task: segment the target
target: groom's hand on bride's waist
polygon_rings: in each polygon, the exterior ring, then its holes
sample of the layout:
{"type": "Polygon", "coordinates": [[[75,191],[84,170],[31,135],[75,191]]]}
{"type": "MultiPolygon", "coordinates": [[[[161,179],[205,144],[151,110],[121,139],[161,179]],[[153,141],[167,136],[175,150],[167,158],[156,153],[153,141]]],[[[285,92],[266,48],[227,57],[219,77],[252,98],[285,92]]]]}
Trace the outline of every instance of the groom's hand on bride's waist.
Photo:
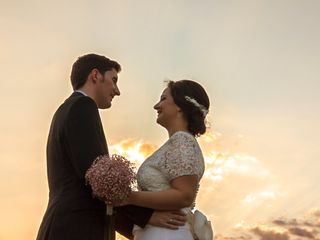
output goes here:
{"type": "Polygon", "coordinates": [[[180,211],[159,211],[155,210],[152,215],[148,223],[149,224],[156,226],[162,227],[170,229],[178,229],[180,225],[181,226],[185,225],[187,218],[186,214],[180,211]]]}

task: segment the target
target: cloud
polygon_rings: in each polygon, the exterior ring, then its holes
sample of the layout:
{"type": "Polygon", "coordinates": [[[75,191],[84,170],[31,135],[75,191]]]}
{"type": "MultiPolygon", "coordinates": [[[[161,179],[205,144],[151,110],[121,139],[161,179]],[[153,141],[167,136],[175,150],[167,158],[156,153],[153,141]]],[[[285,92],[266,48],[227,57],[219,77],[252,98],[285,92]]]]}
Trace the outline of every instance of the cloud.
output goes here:
{"type": "Polygon", "coordinates": [[[221,232],[228,231],[229,228],[242,220],[250,219],[252,224],[262,217],[268,216],[270,217],[275,210],[274,206],[281,197],[283,197],[283,192],[277,181],[272,173],[261,160],[252,155],[242,151],[238,151],[238,145],[246,141],[243,135],[232,136],[226,135],[220,133],[210,134],[200,137],[200,142],[203,152],[205,158],[206,168],[201,184],[199,197],[196,205],[211,215],[215,223],[215,228],[221,232]]]}
{"type": "MultiPolygon", "coordinates": [[[[221,181],[226,177],[233,174],[244,176],[248,176],[256,178],[264,178],[270,176],[270,172],[261,165],[260,161],[253,156],[242,154],[233,153],[226,151],[225,152],[219,151],[206,151],[204,149],[204,156],[206,164],[206,171],[204,177],[209,178],[215,181],[221,181]]],[[[135,161],[140,164],[158,148],[153,144],[143,140],[130,139],[126,139],[110,146],[109,149],[111,154],[115,153],[123,155],[133,161],[135,161]]],[[[224,136],[221,134],[212,135],[208,134],[202,138],[202,141],[214,141],[218,136],[221,142],[224,136]]],[[[274,198],[274,193],[265,191],[256,194],[263,198],[274,198]]]]}
{"type": "Polygon", "coordinates": [[[143,143],[140,147],[140,151],[142,152],[146,155],[151,155],[156,149],[156,148],[153,144],[147,143],[143,143]]]}
{"type": "Polygon", "coordinates": [[[283,226],[295,226],[299,224],[297,220],[297,219],[294,218],[289,220],[283,219],[279,219],[281,218],[274,220],[271,222],[276,225],[283,226]]]}
{"type": "Polygon", "coordinates": [[[282,229],[263,226],[262,224],[251,229],[252,232],[262,238],[260,239],[263,240],[289,240],[289,234],[287,230],[282,229]]]}
{"type": "Polygon", "coordinates": [[[320,208],[313,208],[309,210],[308,214],[309,214],[316,217],[320,217],[320,208]]]}
{"type": "MultiPolygon", "coordinates": [[[[234,231],[238,233],[238,236],[247,236],[251,233],[258,237],[262,240],[286,240],[300,238],[315,239],[319,239],[319,234],[318,227],[320,227],[317,216],[318,216],[318,210],[314,208],[301,217],[291,218],[279,217],[273,220],[262,223],[254,226],[246,225],[243,221],[235,226],[234,231]],[[306,215],[308,218],[304,219],[306,215]]],[[[228,231],[228,234],[233,234],[230,239],[241,239],[241,237],[237,237],[232,231],[228,231]]],[[[229,236],[220,236],[220,240],[229,240],[229,236]]],[[[244,239],[249,239],[248,237],[244,239]]]]}
{"type": "Polygon", "coordinates": [[[259,201],[260,202],[271,199],[272,200],[276,198],[276,194],[274,192],[270,191],[262,191],[264,192],[252,193],[251,193],[246,196],[243,201],[249,204],[255,201],[259,201]]]}
{"type": "Polygon", "coordinates": [[[320,228],[320,208],[314,208],[316,207],[312,208],[308,211],[306,215],[310,218],[312,219],[310,220],[305,222],[306,227],[307,226],[311,226],[315,227],[320,228]]]}
{"type": "Polygon", "coordinates": [[[304,237],[314,239],[315,237],[312,232],[306,229],[305,229],[298,227],[293,227],[295,228],[290,228],[289,231],[291,234],[296,235],[302,237],[304,237]]]}
{"type": "Polygon", "coordinates": [[[284,226],[287,225],[287,222],[283,220],[277,219],[272,222],[272,223],[276,225],[284,226]]]}
{"type": "Polygon", "coordinates": [[[252,236],[248,235],[244,236],[239,236],[233,237],[235,236],[230,237],[224,236],[220,234],[219,234],[217,235],[216,235],[214,239],[217,240],[248,240],[252,239],[252,236]]]}
{"type": "MultiPolygon", "coordinates": [[[[312,239],[316,238],[318,233],[316,230],[320,225],[320,208],[313,208],[308,211],[308,219],[278,217],[275,215],[272,220],[266,221],[262,224],[254,225],[256,221],[262,217],[266,217],[264,213],[274,211],[269,214],[269,218],[278,213],[272,207],[276,200],[281,197],[281,191],[274,182],[273,175],[263,165],[259,160],[253,156],[242,154],[227,152],[212,151],[204,151],[204,155],[206,163],[206,172],[201,182],[201,186],[197,203],[197,208],[199,207],[211,218],[215,224],[215,228],[218,229],[225,225],[233,226],[242,219],[250,221],[251,226],[239,223],[235,229],[236,235],[226,229],[228,233],[233,235],[224,236],[218,233],[215,239],[220,240],[260,239],[263,240],[287,240],[296,237],[312,239]],[[239,186],[247,186],[244,188],[239,188],[239,186]],[[234,198],[229,198],[231,193],[234,198]],[[223,201],[223,205],[219,204],[223,201]]],[[[157,149],[157,146],[144,140],[126,139],[109,147],[111,153],[115,153],[120,154],[132,161],[138,166],[157,149]]],[[[212,140],[213,136],[206,136],[208,141],[212,140]]]]}
{"type": "Polygon", "coordinates": [[[211,151],[209,152],[205,152],[204,155],[206,163],[206,169],[205,176],[210,177],[214,180],[221,180],[231,174],[235,174],[239,175],[246,176],[250,175],[251,177],[260,178],[264,178],[270,176],[270,172],[265,168],[261,164],[258,159],[252,156],[243,154],[239,154],[224,152],[211,151]]]}
{"type": "Polygon", "coordinates": [[[156,146],[148,142],[142,140],[126,139],[116,144],[110,145],[109,148],[109,152],[112,154],[117,154],[121,155],[125,157],[129,160],[133,162],[138,166],[149,156],[156,150],[156,146]]]}

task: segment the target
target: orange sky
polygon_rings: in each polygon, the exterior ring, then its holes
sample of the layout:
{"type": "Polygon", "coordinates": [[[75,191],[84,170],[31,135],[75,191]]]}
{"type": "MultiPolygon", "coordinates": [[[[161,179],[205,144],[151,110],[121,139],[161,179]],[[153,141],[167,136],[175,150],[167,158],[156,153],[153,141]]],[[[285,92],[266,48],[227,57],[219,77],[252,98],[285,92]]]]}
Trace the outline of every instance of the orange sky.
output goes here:
{"type": "Polygon", "coordinates": [[[34,239],[46,206],[48,192],[46,179],[45,148],[49,125],[54,112],[61,102],[72,93],[69,78],[71,65],[80,54],[94,52],[105,55],[120,62],[123,70],[119,76],[120,97],[114,99],[112,109],[100,112],[110,150],[126,149],[129,157],[139,165],[143,159],[168,139],[165,130],[155,123],[156,114],[152,107],[157,102],[164,87],[164,80],[190,78],[196,80],[204,86],[211,100],[209,121],[211,126],[208,135],[198,139],[206,157],[207,170],[201,184],[197,205],[213,222],[219,239],[243,238],[248,239],[293,239],[300,238],[319,239],[319,219],[320,193],[318,189],[319,175],[320,96],[318,92],[320,71],[320,2],[315,0],[263,0],[259,1],[245,0],[205,0],[200,3],[189,0],[185,1],[108,1],[31,1],[3,0],[0,5],[0,64],[1,70],[0,167],[1,171],[0,180],[0,239],[34,239]]]}

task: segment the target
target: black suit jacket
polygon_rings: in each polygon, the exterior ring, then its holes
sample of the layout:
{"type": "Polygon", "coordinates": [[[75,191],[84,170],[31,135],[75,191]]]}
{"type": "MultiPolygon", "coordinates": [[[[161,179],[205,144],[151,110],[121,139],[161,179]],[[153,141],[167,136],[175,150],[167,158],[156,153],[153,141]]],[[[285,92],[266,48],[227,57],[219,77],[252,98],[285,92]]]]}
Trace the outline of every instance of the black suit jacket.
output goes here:
{"type": "MultiPolygon", "coordinates": [[[[103,240],[103,236],[105,220],[105,204],[101,201],[92,197],[91,190],[85,183],[85,173],[97,156],[108,153],[107,145],[97,106],[91,98],[87,97],[80,93],[74,92],[58,109],[54,115],[51,125],[47,145],[47,170],[49,189],[49,202],[38,233],[37,240],[103,240]]],[[[127,206],[116,209],[116,228],[119,232],[127,237],[131,238],[131,231],[134,223],[142,227],[148,222],[153,210],[134,206],[127,206]]]]}

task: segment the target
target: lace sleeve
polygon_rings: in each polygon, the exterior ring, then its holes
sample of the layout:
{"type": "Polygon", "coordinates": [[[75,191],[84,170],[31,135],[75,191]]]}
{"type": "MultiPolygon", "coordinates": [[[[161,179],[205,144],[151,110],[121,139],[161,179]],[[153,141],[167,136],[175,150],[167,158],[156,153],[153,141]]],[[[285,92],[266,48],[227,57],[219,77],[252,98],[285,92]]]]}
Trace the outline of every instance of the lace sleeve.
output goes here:
{"type": "Polygon", "coordinates": [[[204,170],[204,166],[202,154],[197,142],[195,138],[191,135],[187,133],[182,132],[178,132],[169,139],[167,151],[165,152],[165,156],[164,161],[161,165],[162,170],[166,173],[169,180],[182,176],[191,175],[197,175],[200,180],[204,170]]]}

